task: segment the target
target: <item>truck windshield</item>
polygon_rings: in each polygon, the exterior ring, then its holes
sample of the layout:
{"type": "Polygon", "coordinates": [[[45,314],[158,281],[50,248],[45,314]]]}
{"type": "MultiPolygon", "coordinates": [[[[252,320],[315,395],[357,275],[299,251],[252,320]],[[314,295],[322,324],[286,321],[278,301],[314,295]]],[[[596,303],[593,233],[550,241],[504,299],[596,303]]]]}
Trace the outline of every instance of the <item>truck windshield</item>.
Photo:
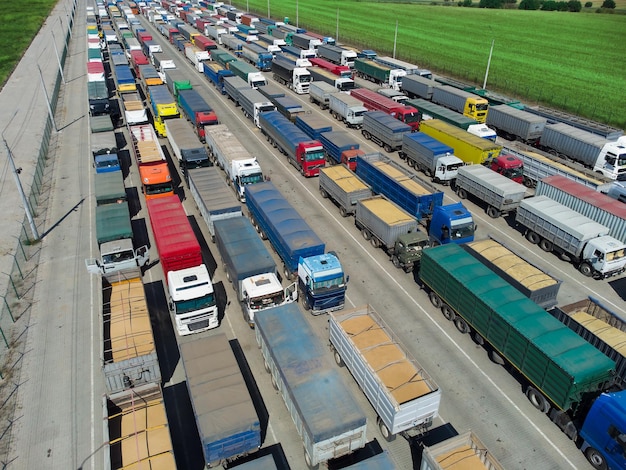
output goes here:
{"type": "Polygon", "coordinates": [[[281,289],[281,291],[276,293],[250,299],[250,308],[253,310],[258,310],[280,305],[284,302],[284,293],[281,289]]]}
{"type": "Polygon", "coordinates": [[[259,81],[255,81],[252,83],[252,87],[256,89],[257,88],[260,86],[268,85],[266,84],[268,83],[264,80],[257,80],[259,81]]]}
{"type": "Polygon", "coordinates": [[[112,264],[135,259],[134,258],[134,252],[129,250],[129,251],[114,253],[106,254],[102,256],[102,260],[103,264],[112,264]]]}
{"type": "Polygon", "coordinates": [[[505,169],[502,174],[506,177],[510,179],[518,178],[523,177],[523,170],[522,166],[517,168],[513,168],[505,169]]]}
{"type": "Polygon", "coordinates": [[[608,153],[605,157],[605,161],[610,165],[619,167],[626,166],[626,153],[621,153],[623,154],[616,155],[612,153],[608,153]]]}
{"type": "Polygon", "coordinates": [[[328,279],[323,281],[313,282],[311,287],[314,292],[321,290],[327,290],[334,289],[344,284],[344,279],[343,275],[333,279],[328,279]]]}
{"type": "Polygon", "coordinates": [[[300,78],[300,83],[310,83],[311,81],[311,76],[309,75],[301,75],[300,78]]]}
{"type": "Polygon", "coordinates": [[[352,81],[348,82],[345,82],[341,84],[340,83],[339,89],[342,91],[346,91],[351,90],[355,88],[355,83],[352,81]]]}
{"type": "Polygon", "coordinates": [[[476,106],[476,110],[479,111],[487,111],[488,109],[488,103],[477,103],[476,106]]]}
{"type": "Polygon", "coordinates": [[[451,229],[450,238],[451,240],[464,238],[468,237],[473,236],[475,227],[473,221],[464,221],[455,223],[453,220],[451,223],[451,229]]]}
{"type": "Polygon", "coordinates": [[[414,123],[415,122],[419,122],[419,113],[412,113],[414,112],[410,113],[404,114],[404,122],[408,124],[414,123]]]}
{"type": "Polygon", "coordinates": [[[245,185],[258,183],[263,181],[263,176],[261,172],[253,174],[245,175],[244,175],[240,177],[240,181],[242,185],[245,185]]]}
{"type": "Polygon", "coordinates": [[[458,171],[458,169],[462,166],[464,166],[464,162],[460,162],[460,163],[451,164],[446,166],[446,169],[448,172],[453,171],[458,171]]]}
{"type": "Polygon", "coordinates": [[[173,192],[173,186],[171,182],[166,182],[168,183],[154,184],[146,185],[145,191],[147,195],[151,195],[162,194],[170,192],[173,192]]]}
{"type": "Polygon", "coordinates": [[[181,315],[190,313],[205,309],[207,309],[216,305],[214,294],[210,294],[200,298],[182,301],[175,302],[176,310],[176,315],[181,315]]]}
{"type": "Polygon", "coordinates": [[[626,255],[626,250],[622,248],[623,249],[615,250],[617,251],[608,252],[606,255],[606,260],[610,262],[611,261],[615,261],[624,258],[626,255]]]}
{"type": "Polygon", "coordinates": [[[306,158],[304,159],[308,162],[312,162],[321,160],[325,160],[323,148],[316,148],[305,153],[306,158]]]}

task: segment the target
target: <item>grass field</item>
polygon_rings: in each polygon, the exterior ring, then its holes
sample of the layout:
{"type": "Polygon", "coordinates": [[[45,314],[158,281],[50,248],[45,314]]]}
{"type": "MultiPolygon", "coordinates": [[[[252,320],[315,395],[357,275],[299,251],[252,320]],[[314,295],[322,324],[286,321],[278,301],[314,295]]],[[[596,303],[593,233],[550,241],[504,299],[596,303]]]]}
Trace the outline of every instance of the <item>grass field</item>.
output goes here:
{"type": "MultiPolygon", "coordinates": [[[[396,56],[434,71],[482,86],[492,39],[495,43],[486,89],[500,92],[530,104],[541,103],[626,129],[626,74],[624,70],[624,58],[626,54],[626,15],[615,14],[573,13],[466,8],[384,3],[353,0],[318,0],[298,3],[298,22],[299,26],[336,37],[338,10],[339,20],[339,41],[356,47],[374,49],[381,55],[392,55],[396,20],[398,24],[396,56]]],[[[292,24],[296,23],[295,2],[274,1],[270,4],[272,18],[290,17],[292,24]]],[[[264,0],[248,0],[249,8],[266,17],[268,3],[264,0]]],[[[236,6],[246,9],[245,3],[236,6]]]]}

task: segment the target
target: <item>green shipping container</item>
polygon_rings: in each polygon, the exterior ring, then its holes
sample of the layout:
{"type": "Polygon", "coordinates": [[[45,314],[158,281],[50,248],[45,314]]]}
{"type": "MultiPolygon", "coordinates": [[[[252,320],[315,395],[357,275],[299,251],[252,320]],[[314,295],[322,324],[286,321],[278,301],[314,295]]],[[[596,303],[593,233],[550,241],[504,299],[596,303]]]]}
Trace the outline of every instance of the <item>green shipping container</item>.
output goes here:
{"type": "Polygon", "coordinates": [[[425,250],[422,255],[419,276],[423,283],[434,292],[530,381],[537,389],[541,391],[560,409],[567,410],[574,407],[582,401],[586,393],[596,394],[612,380],[615,363],[520,292],[456,244],[449,244],[425,250]]]}

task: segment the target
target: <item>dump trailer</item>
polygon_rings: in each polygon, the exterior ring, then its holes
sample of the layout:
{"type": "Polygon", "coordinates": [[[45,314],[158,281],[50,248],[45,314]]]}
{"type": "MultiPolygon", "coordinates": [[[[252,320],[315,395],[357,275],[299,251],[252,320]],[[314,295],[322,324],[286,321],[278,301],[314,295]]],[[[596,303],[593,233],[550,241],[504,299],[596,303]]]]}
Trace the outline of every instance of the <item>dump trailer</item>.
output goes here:
{"type": "Polygon", "coordinates": [[[621,242],[626,244],[626,205],[619,201],[563,176],[555,175],[543,179],[538,183],[535,193],[537,195],[544,195],[557,202],[609,228],[609,234],[621,242]]]}
{"type": "Polygon", "coordinates": [[[173,152],[179,162],[182,171],[185,172],[191,168],[205,166],[209,164],[207,151],[205,146],[201,143],[189,124],[185,119],[172,119],[165,122],[167,137],[173,152]]]}
{"type": "Polygon", "coordinates": [[[414,74],[411,75],[406,75],[401,78],[401,84],[400,89],[411,98],[421,98],[427,100],[432,100],[433,90],[443,85],[431,78],[424,77],[414,74]]]}
{"type": "Polygon", "coordinates": [[[405,160],[410,167],[418,169],[428,175],[435,182],[445,184],[449,184],[456,179],[459,168],[463,166],[464,162],[454,155],[454,149],[421,132],[407,133],[403,135],[402,148],[399,153],[400,158],[405,160]]]}
{"type": "Polygon", "coordinates": [[[257,451],[261,445],[261,426],[251,397],[231,344],[224,334],[220,333],[213,336],[201,338],[179,344],[180,354],[187,379],[186,382],[199,434],[205,461],[208,467],[220,464],[226,465],[230,461],[257,451]]]}
{"type": "Polygon", "coordinates": [[[322,44],[317,47],[318,55],[334,63],[354,68],[354,64],[357,54],[353,50],[330,44],[322,44]]]}
{"type": "Polygon", "coordinates": [[[483,139],[468,132],[438,119],[431,119],[433,120],[422,121],[420,131],[429,135],[435,139],[453,148],[456,156],[462,160],[467,164],[476,165],[489,163],[501,153],[502,146],[486,139],[483,139]]]}
{"type": "Polygon", "coordinates": [[[357,58],[354,62],[354,67],[356,75],[361,78],[371,81],[377,84],[397,90],[399,90],[401,86],[400,84],[402,79],[406,76],[406,72],[402,70],[392,68],[368,59],[362,58],[357,58]]]}
{"type": "Polygon", "coordinates": [[[224,85],[224,78],[227,77],[234,76],[234,73],[223,66],[215,62],[209,63],[203,63],[203,71],[205,76],[213,83],[216,88],[223,96],[226,92],[224,85]]]}
{"type": "Polygon", "coordinates": [[[428,373],[412,356],[375,310],[369,304],[345,311],[332,313],[329,317],[329,332],[331,348],[336,362],[339,366],[346,366],[378,415],[377,423],[383,437],[390,441],[398,434],[409,436],[411,432],[422,432],[429,427],[437,416],[441,398],[441,390],[428,373]]]}
{"type": "Polygon", "coordinates": [[[287,156],[289,162],[297,168],[304,177],[318,176],[320,168],[324,167],[325,163],[323,148],[319,141],[312,140],[278,111],[270,111],[261,114],[259,120],[261,125],[261,129],[267,140],[287,156]]]}
{"type": "Polygon", "coordinates": [[[264,112],[276,110],[276,108],[271,101],[270,101],[262,94],[257,90],[251,88],[249,89],[243,89],[239,90],[239,103],[244,114],[247,118],[251,119],[258,128],[260,128],[259,115],[264,112]]]}
{"type": "Polygon", "coordinates": [[[567,305],[556,307],[548,311],[556,318],[602,352],[616,363],[615,385],[623,391],[626,387],[626,321],[606,307],[599,301],[592,297],[567,305]]]}
{"type": "Polygon", "coordinates": [[[212,241],[215,241],[215,236],[214,221],[241,216],[242,214],[241,206],[235,198],[217,167],[208,167],[206,168],[197,168],[187,171],[189,189],[196,204],[210,232],[212,241]]]}
{"type": "Polygon", "coordinates": [[[502,215],[516,210],[519,205],[525,196],[526,190],[525,186],[495,172],[488,168],[481,165],[470,165],[458,167],[458,173],[455,182],[455,190],[457,194],[461,199],[465,199],[469,195],[473,195],[486,206],[486,213],[492,218],[497,218],[502,215]]]}
{"type": "Polygon", "coordinates": [[[546,124],[546,125],[539,141],[540,147],[579,162],[589,167],[593,168],[598,160],[605,145],[611,141],[602,136],[574,127],[564,123],[546,124]]]}
{"type": "Polygon", "coordinates": [[[329,94],[329,102],[330,114],[336,119],[345,123],[350,128],[354,128],[361,129],[363,125],[364,115],[368,110],[361,101],[354,97],[341,93],[329,94]]]}
{"type": "Polygon", "coordinates": [[[508,282],[530,299],[545,309],[550,309],[556,305],[558,292],[562,282],[544,270],[531,263],[513,251],[504,244],[490,237],[490,238],[465,244],[464,248],[486,266],[508,282]]]}
{"type": "Polygon", "coordinates": [[[382,248],[390,257],[395,267],[401,268],[406,272],[411,272],[420,261],[422,250],[430,246],[429,237],[419,230],[419,224],[417,220],[401,208],[382,196],[375,196],[370,198],[356,200],[355,225],[361,232],[364,239],[369,241],[376,248],[382,248]]]}
{"type": "Polygon", "coordinates": [[[272,382],[281,394],[304,445],[305,461],[309,468],[315,468],[319,464],[350,453],[366,445],[366,417],[328,357],[324,344],[317,337],[297,306],[294,303],[260,312],[256,320],[256,338],[264,358],[266,367],[272,378],[272,382]]]}
{"type": "Polygon", "coordinates": [[[463,114],[468,117],[474,119],[479,123],[485,123],[487,118],[489,105],[486,99],[475,94],[447,85],[442,85],[433,89],[432,101],[437,104],[440,104],[463,114]]]}
{"type": "Polygon", "coordinates": [[[319,176],[319,189],[322,197],[331,199],[339,208],[342,217],[346,217],[355,213],[357,200],[369,198],[373,196],[371,189],[364,183],[352,172],[343,166],[338,165],[321,169],[319,176]]]}
{"type": "Polygon", "coordinates": [[[586,276],[602,279],[621,274],[626,268],[626,245],[613,237],[609,235],[610,229],[551,199],[546,196],[536,196],[522,201],[516,212],[516,222],[524,227],[527,240],[534,244],[538,244],[545,252],[553,252],[574,263],[580,271],[586,276]]]}
{"type": "Polygon", "coordinates": [[[311,74],[306,68],[297,66],[295,63],[287,60],[274,58],[271,63],[271,71],[272,71],[274,80],[275,80],[293,90],[298,94],[304,94],[309,93],[311,81],[311,74]]]}
{"type": "Polygon", "coordinates": [[[366,139],[371,140],[383,148],[388,153],[394,152],[402,148],[403,135],[412,132],[411,127],[382,111],[370,111],[363,114],[363,126],[361,132],[366,139]]]}
{"type": "Polygon", "coordinates": [[[316,104],[323,110],[328,109],[330,100],[330,95],[339,91],[332,85],[325,82],[311,82],[309,89],[309,98],[310,102],[316,104]]]}
{"type": "Polygon", "coordinates": [[[269,84],[259,87],[259,91],[271,101],[273,102],[277,98],[284,97],[285,93],[281,87],[272,83],[267,83],[269,84]]]}
{"type": "Polygon", "coordinates": [[[248,60],[258,69],[262,71],[270,71],[273,57],[272,53],[268,52],[266,48],[262,47],[256,43],[244,43],[242,46],[242,56],[248,60]]]}
{"type": "Polygon", "coordinates": [[[307,115],[301,115],[296,117],[295,121],[295,125],[307,134],[312,140],[320,140],[320,135],[325,132],[332,132],[332,126],[328,124],[328,120],[315,114],[309,114],[307,115]]]}
{"type": "Polygon", "coordinates": [[[324,149],[328,162],[335,164],[345,164],[351,171],[356,171],[356,160],[357,156],[366,154],[360,149],[360,145],[357,139],[347,132],[343,131],[334,131],[332,132],[325,132],[321,133],[319,139],[324,149]]]}
{"type": "Polygon", "coordinates": [[[486,124],[497,130],[498,134],[510,140],[520,140],[527,143],[536,144],[540,138],[544,130],[547,123],[547,118],[503,104],[500,105],[490,106],[486,124]]]}
{"type": "Polygon", "coordinates": [[[412,106],[401,104],[393,100],[371,90],[363,88],[357,88],[351,92],[352,96],[360,100],[367,109],[378,111],[382,111],[391,116],[410,126],[413,133],[419,129],[419,117],[418,110],[412,106]]]}

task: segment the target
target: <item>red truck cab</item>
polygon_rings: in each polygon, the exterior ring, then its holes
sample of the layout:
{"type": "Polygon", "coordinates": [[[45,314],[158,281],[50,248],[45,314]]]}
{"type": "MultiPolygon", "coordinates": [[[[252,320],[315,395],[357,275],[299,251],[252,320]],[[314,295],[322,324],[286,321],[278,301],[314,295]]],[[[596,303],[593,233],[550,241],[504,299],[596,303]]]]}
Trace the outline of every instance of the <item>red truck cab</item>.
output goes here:
{"type": "Polygon", "coordinates": [[[523,183],[523,162],[518,158],[509,154],[502,154],[492,160],[490,165],[490,169],[518,183],[523,183]]]}

